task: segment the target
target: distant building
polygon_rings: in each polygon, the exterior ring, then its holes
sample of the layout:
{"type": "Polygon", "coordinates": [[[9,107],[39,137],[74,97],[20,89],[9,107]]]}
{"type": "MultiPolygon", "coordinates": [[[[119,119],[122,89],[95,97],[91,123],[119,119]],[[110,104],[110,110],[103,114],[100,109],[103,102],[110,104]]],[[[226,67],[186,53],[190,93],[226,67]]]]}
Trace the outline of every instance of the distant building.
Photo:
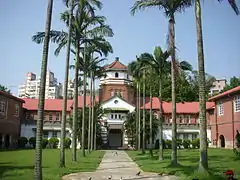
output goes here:
{"type": "Polygon", "coordinates": [[[8,93],[1,91],[0,92],[0,148],[11,148],[16,147],[18,138],[19,138],[20,134],[20,121],[23,114],[23,111],[22,106],[24,102],[24,100],[18,98],[8,93]]]}
{"type": "MultiPolygon", "coordinates": [[[[40,80],[39,76],[37,79],[36,74],[29,72],[27,74],[25,83],[19,86],[18,93],[18,97],[23,98],[25,98],[38,99],[39,95],[40,85],[40,80]]],[[[47,71],[46,84],[45,95],[45,99],[57,99],[62,97],[62,84],[57,82],[57,80],[54,76],[54,73],[50,71],[47,71]]]]}
{"type": "Polygon", "coordinates": [[[221,79],[217,80],[213,82],[213,85],[210,89],[209,95],[210,93],[210,95],[214,95],[214,94],[218,93],[223,90],[226,85],[226,79],[221,79]]]}

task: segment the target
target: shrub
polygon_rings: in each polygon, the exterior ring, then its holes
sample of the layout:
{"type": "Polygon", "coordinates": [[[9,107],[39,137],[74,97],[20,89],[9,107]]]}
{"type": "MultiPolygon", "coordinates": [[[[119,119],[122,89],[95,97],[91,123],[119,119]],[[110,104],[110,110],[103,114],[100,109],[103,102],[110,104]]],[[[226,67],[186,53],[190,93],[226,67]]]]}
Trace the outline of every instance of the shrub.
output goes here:
{"type": "Polygon", "coordinates": [[[48,139],[44,138],[42,140],[42,148],[45,149],[48,144],[48,139]]]}
{"type": "Polygon", "coordinates": [[[188,139],[184,139],[182,144],[184,148],[185,149],[191,148],[190,147],[191,141],[188,139]]]}
{"type": "Polygon", "coordinates": [[[55,148],[55,150],[58,146],[59,140],[57,139],[59,138],[54,137],[50,138],[48,144],[49,142],[49,147],[51,148],[55,148]]]}
{"type": "Polygon", "coordinates": [[[200,148],[200,139],[198,138],[193,140],[192,139],[191,146],[192,144],[192,148],[200,148]]]}
{"type": "Polygon", "coordinates": [[[184,144],[183,143],[182,139],[177,139],[177,146],[180,150],[182,148],[180,147],[184,144]]]}
{"type": "Polygon", "coordinates": [[[236,140],[236,147],[239,148],[240,148],[240,134],[238,130],[237,130],[236,134],[237,133],[235,138],[236,140]]]}
{"type": "Polygon", "coordinates": [[[18,140],[18,148],[24,148],[28,142],[28,139],[25,137],[20,137],[18,140]]]}
{"type": "Polygon", "coordinates": [[[37,147],[36,146],[36,137],[33,137],[29,138],[29,143],[32,147],[33,148],[37,147]]]}
{"type": "Polygon", "coordinates": [[[69,149],[71,145],[71,139],[69,138],[65,138],[64,143],[64,147],[69,149]]]}
{"type": "Polygon", "coordinates": [[[167,140],[165,141],[166,149],[171,149],[172,147],[172,141],[171,140],[167,140]]]}
{"type": "Polygon", "coordinates": [[[234,148],[233,151],[236,156],[240,158],[240,149],[238,148],[234,148]]]}

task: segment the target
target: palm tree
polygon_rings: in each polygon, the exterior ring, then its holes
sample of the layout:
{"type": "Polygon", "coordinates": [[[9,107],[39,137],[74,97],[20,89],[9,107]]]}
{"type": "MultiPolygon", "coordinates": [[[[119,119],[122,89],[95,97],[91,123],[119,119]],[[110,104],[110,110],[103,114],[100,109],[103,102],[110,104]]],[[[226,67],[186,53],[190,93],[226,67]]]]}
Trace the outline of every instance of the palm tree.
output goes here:
{"type": "Polygon", "coordinates": [[[128,64],[128,71],[133,77],[136,81],[137,87],[136,107],[137,106],[136,123],[136,133],[137,145],[137,149],[140,150],[141,148],[141,123],[140,125],[141,119],[141,113],[140,109],[141,105],[141,83],[140,81],[142,73],[141,72],[141,66],[139,60],[138,62],[138,57],[136,57],[137,59],[137,61],[132,61],[132,62],[128,64]]]}
{"type": "MultiPolygon", "coordinates": [[[[163,51],[159,46],[155,47],[153,55],[148,53],[143,53],[141,56],[142,61],[147,64],[152,68],[151,72],[155,72],[158,76],[158,83],[159,87],[158,89],[159,109],[159,160],[163,160],[163,143],[162,145],[163,137],[163,127],[162,127],[164,120],[163,114],[162,99],[162,84],[164,77],[166,77],[170,74],[171,68],[171,62],[168,61],[170,55],[169,51],[163,51]]],[[[190,71],[192,70],[192,66],[186,61],[176,61],[176,68],[177,66],[176,72],[178,73],[182,73],[182,71],[190,71]]]]}
{"type": "MultiPolygon", "coordinates": [[[[204,60],[203,39],[202,32],[201,11],[201,1],[199,0],[194,0],[195,4],[195,17],[196,21],[197,37],[198,60],[198,64],[199,82],[199,109],[200,129],[200,156],[199,167],[199,171],[202,172],[206,171],[208,168],[208,163],[207,142],[207,130],[206,109],[206,90],[205,73],[204,60]]],[[[228,0],[229,3],[237,15],[239,15],[239,10],[236,4],[236,0],[228,0]]],[[[223,0],[217,0],[220,2],[223,0]]]]}
{"type": "Polygon", "coordinates": [[[140,0],[136,1],[131,9],[131,13],[134,14],[138,10],[143,10],[147,8],[155,7],[159,9],[164,11],[165,16],[168,18],[169,22],[168,37],[169,49],[171,57],[171,69],[172,89],[172,147],[171,164],[173,165],[177,165],[177,153],[176,134],[177,136],[176,127],[176,94],[175,89],[176,85],[175,68],[175,25],[175,14],[178,12],[182,13],[181,12],[186,8],[190,6],[191,6],[191,2],[186,0],[140,0]]]}
{"type": "MultiPolygon", "coordinates": [[[[60,167],[65,167],[65,151],[64,142],[66,134],[65,130],[66,128],[66,120],[67,102],[68,83],[69,75],[69,68],[70,52],[71,40],[71,36],[72,28],[71,30],[72,24],[72,18],[73,14],[74,0],[71,0],[70,4],[69,15],[70,13],[68,32],[68,39],[66,56],[65,75],[64,86],[63,105],[62,115],[61,130],[60,149],[60,167]]],[[[75,161],[76,161],[76,152],[73,152],[72,156],[72,160],[75,161]]],[[[72,142],[72,145],[75,146],[76,142],[72,142]]],[[[73,133],[75,133],[74,131],[73,133]]],[[[75,132],[75,129],[74,130],[75,132]]]]}
{"type": "Polygon", "coordinates": [[[45,94],[46,75],[48,60],[49,43],[50,37],[50,32],[52,15],[53,1],[54,0],[49,0],[48,3],[47,11],[47,15],[45,27],[45,34],[44,41],[42,58],[41,75],[40,88],[39,92],[38,109],[38,115],[36,133],[36,147],[35,160],[34,179],[37,180],[42,180],[42,136],[43,126],[44,114],[45,94]]]}

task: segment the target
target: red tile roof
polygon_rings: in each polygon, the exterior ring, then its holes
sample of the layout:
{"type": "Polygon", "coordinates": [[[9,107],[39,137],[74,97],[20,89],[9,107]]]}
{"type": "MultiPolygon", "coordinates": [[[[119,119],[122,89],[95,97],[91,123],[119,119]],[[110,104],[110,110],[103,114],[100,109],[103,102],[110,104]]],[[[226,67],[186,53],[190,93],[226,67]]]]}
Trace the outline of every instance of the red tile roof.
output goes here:
{"type": "Polygon", "coordinates": [[[0,95],[4,96],[8,98],[13,99],[20,102],[24,103],[24,100],[21,99],[17,97],[12,95],[12,94],[2,91],[0,91],[0,95]]]}
{"type": "Polygon", "coordinates": [[[127,67],[123,64],[117,59],[118,60],[116,60],[109,65],[106,65],[105,68],[106,70],[113,69],[127,70],[127,67]]]}
{"type": "Polygon", "coordinates": [[[209,101],[215,100],[226,96],[229,95],[233,94],[237,92],[240,92],[240,86],[238,86],[234,88],[229,90],[217,95],[210,98],[209,97],[209,101]]]}
{"type": "MultiPolygon", "coordinates": [[[[47,111],[62,111],[63,105],[63,100],[61,99],[46,99],[45,101],[45,105],[44,109],[47,111]]],[[[27,109],[28,110],[37,110],[38,108],[38,99],[30,99],[24,98],[25,104],[24,102],[23,107],[27,109]]],[[[68,111],[72,110],[70,108],[71,104],[72,106],[73,100],[68,100],[67,105],[67,111],[68,111]]]]}
{"type": "MultiPolygon", "coordinates": [[[[199,102],[185,102],[181,103],[177,103],[176,106],[176,112],[180,114],[180,113],[187,114],[197,114],[199,111],[199,102]]],[[[171,113],[172,111],[172,103],[170,102],[163,102],[163,105],[162,103],[164,113],[171,113]]],[[[157,97],[153,97],[152,102],[152,108],[156,110],[158,110],[160,105],[159,103],[159,99],[157,97]]],[[[207,102],[206,105],[206,109],[212,109],[215,105],[215,103],[211,102],[207,102]]],[[[150,109],[150,101],[146,103],[145,106],[146,109],[150,109]]],[[[142,106],[141,108],[143,108],[142,106]]]]}
{"type": "MultiPolygon", "coordinates": [[[[46,99],[45,101],[45,105],[44,109],[47,111],[62,111],[63,105],[63,100],[61,99],[46,99]]],[[[23,107],[27,109],[28,110],[37,110],[38,108],[38,99],[30,99],[24,98],[25,104],[24,102],[23,107]]],[[[71,107],[73,106],[73,100],[68,100],[67,103],[67,111],[71,111],[71,107]]],[[[83,102],[82,96],[78,96],[78,108],[82,108],[83,102]]],[[[87,107],[90,103],[90,96],[86,96],[86,105],[87,107]]],[[[96,102],[98,102],[98,96],[96,96],[96,102]]]]}

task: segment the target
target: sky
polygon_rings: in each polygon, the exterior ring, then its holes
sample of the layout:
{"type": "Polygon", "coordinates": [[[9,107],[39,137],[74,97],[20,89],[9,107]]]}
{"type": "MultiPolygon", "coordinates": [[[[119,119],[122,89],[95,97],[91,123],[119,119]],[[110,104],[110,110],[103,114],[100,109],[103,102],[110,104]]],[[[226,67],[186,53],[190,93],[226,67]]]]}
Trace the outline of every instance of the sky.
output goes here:
{"type": "MultiPolygon", "coordinates": [[[[26,0],[22,1],[16,0],[0,0],[0,22],[1,26],[0,33],[0,83],[8,87],[16,96],[18,85],[24,83],[27,72],[33,72],[40,76],[40,70],[42,55],[42,44],[35,44],[31,39],[36,32],[44,31],[47,3],[48,0],[26,0]]],[[[113,47],[114,53],[109,55],[107,63],[111,63],[118,56],[121,62],[126,65],[135,59],[136,55],[146,52],[152,53],[155,46],[160,46],[166,50],[166,41],[168,26],[168,22],[162,11],[156,8],[148,9],[142,12],[136,13],[134,17],[130,13],[130,9],[135,0],[102,0],[103,7],[99,14],[106,16],[107,22],[114,31],[114,37],[109,39],[113,47]]],[[[205,61],[206,72],[218,78],[224,78],[228,79],[233,76],[240,76],[240,16],[236,16],[226,1],[219,4],[217,0],[207,0],[202,5],[202,15],[205,61]]],[[[184,13],[176,15],[176,36],[177,56],[179,60],[185,60],[191,63],[196,70],[197,68],[197,57],[196,26],[194,8],[189,8],[184,13]]],[[[49,52],[49,58],[48,69],[54,72],[59,81],[63,83],[64,77],[65,55],[65,48],[58,57],[54,56],[54,50],[57,45],[51,44],[49,52]]],[[[66,30],[64,25],[60,20],[60,13],[67,10],[61,0],[54,0],[54,4],[52,20],[52,29],[59,30],[66,30]]]]}

